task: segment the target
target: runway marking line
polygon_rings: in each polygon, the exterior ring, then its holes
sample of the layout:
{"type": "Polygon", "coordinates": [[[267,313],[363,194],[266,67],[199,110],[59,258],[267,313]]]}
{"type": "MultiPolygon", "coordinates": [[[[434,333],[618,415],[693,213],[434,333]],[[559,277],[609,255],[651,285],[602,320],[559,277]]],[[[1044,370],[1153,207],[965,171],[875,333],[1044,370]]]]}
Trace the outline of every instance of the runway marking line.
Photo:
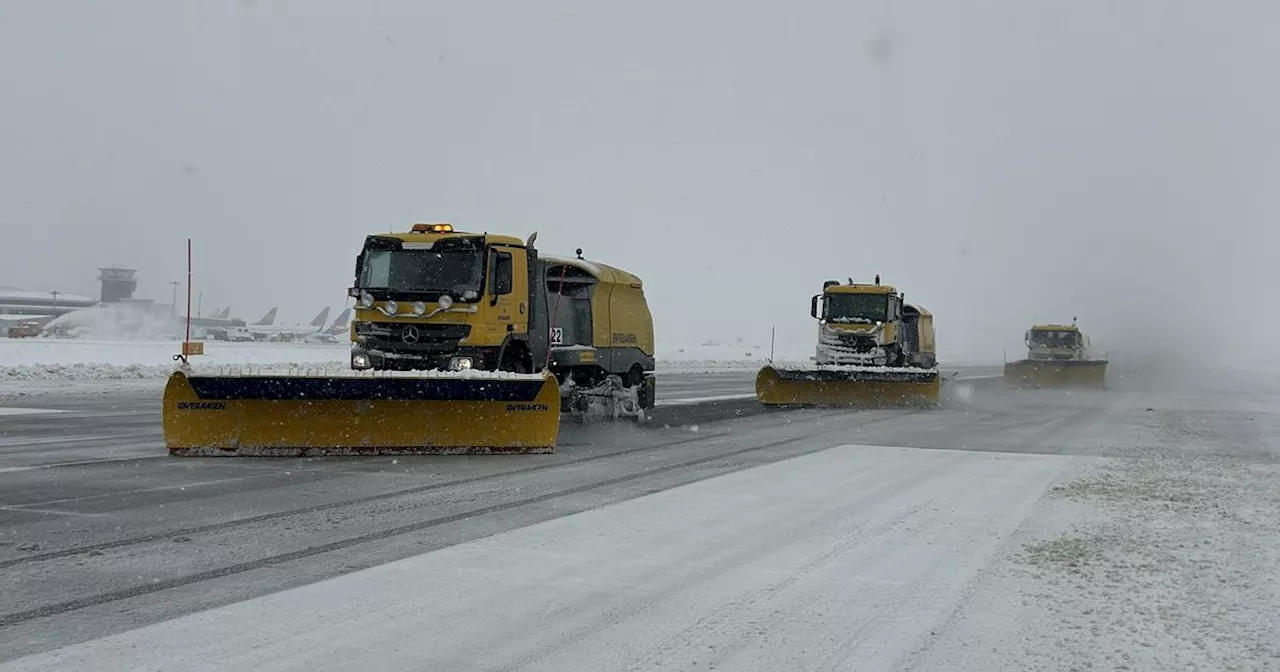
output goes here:
{"type": "Polygon", "coordinates": [[[35,415],[41,415],[63,413],[70,412],[65,409],[51,409],[20,407],[0,407],[0,416],[12,417],[12,416],[35,415]]]}

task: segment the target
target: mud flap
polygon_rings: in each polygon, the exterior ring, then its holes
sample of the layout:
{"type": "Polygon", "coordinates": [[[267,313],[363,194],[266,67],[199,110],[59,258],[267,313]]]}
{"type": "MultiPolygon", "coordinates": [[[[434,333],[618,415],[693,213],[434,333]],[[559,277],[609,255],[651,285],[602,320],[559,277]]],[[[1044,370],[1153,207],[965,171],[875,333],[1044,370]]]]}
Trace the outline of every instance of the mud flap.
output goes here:
{"type": "Polygon", "coordinates": [[[877,367],[819,367],[799,369],[784,369],[765,365],[756,376],[756,398],[763,404],[773,406],[787,406],[791,405],[882,408],[891,407],[933,407],[939,403],[941,377],[936,369],[924,369],[877,367]]]}
{"type": "Polygon", "coordinates": [[[554,376],[464,372],[460,374],[360,374],[332,376],[231,376],[201,375],[179,370],[170,375],[163,398],[162,423],[167,448],[172,455],[253,455],[257,456],[509,453],[553,453],[559,429],[561,396],[554,376]]]}
{"type": "Polygon", "coordinates": [[[1004,380],[1007,386],[1022,389],[1052,388],[1079,388],[1104,389],[1107,364],[1107,360],[1023,360],[1006,363],[1004,369],[1004,380]]]}

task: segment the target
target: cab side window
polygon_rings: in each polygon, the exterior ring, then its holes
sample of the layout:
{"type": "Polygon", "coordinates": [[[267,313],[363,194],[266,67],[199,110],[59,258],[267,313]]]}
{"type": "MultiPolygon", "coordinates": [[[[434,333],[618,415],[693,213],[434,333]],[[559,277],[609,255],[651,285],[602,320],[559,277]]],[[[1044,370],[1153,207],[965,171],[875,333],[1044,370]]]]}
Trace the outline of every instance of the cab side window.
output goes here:
{"type": "Polygon", "coordinates": [[[495,251],[491,258],[490,281],[490,293],[496,296],[510,294],[512,290],[513,280],[513,259],[511,253],[495,251]]]}

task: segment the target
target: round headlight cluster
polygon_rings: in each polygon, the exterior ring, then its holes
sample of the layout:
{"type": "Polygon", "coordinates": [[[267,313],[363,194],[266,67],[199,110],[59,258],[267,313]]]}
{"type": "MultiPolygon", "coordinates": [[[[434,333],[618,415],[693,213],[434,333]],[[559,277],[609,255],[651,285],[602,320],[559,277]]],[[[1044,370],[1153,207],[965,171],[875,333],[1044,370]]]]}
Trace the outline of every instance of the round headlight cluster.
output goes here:
{"type": "Polygon", "coordinates": [[[426,304],[421,301],[415,301],[412,305],[412,310],[413,314],[420,317],[425,314],[426,310],[426,304]]]}
{"type": "Polygon", "coordinates": [[[360,294],[360,306],[367,309],[373,307],[374,303],[374,298],[372,294],[366,291],[360,294]]]}
{"type": "Polygon", "coordinates": [[[385,302],[384,307],[386,314],[393,315],[397,313],[399,308],[398,303],[393,300],[385,302]]]}
{"type": "Polygon", "coordinates": [[[444,294],[439,297],[438,304],[442,310],[448,310],[453,304],[453,300],[448,294],[444,294]]]}

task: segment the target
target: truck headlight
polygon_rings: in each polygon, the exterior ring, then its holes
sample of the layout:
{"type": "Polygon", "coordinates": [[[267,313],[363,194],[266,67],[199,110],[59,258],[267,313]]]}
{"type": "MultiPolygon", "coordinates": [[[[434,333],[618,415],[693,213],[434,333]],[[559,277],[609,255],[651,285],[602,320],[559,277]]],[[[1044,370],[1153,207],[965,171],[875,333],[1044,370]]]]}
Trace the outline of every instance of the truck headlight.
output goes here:
{"type": "Polygon", "coordinates": [[[448,366],[448,370],[453,371],[459,371],[470,370],[472,367],[472,358],[468,357],[456,357],[450,359],[448,366]]]}
{"type": "Polygon", "coordinates": [[[444,294],[439,297],[438,303],[439,307],[443,310],[448,310],[453,304],[453,300],[448,294],[444,294]]]}
{"type": "Polygon", "coordinates": [[[366,309],[373,307],[374,302],[374,298],[372,294],[366,291],[360,294],[360,306],[366,309]]]}
{"type": "Polygon", "coordinates": [[[356,370],[363,370],[371,368],[371,363],[367,354],[360,353],[356,353],[351,355],[351,367],[356,370]]]}
{"type": "Polygon", "coordinates": [[[399,307],[397,302],[393,300],[389,300],[384,305],[384,309],[387,315],[395,315],[398,311],[399,307]]]}
{"type": "Polygon", "coordinates": [[[420,317],[425,314],[426,310],[426,304],[421,301],[415,301],[412,305],[412,310],[413,314],[420,317]]]}

